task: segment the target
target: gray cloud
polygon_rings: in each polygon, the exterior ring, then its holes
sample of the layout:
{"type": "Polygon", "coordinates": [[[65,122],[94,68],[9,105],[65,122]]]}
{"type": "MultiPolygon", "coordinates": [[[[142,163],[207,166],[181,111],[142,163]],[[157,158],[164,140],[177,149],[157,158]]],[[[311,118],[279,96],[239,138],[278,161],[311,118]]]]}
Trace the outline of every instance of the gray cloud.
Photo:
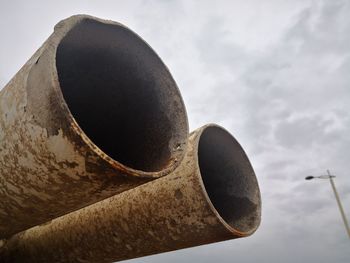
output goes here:
{"type": "Polygon", "coordinates": [[[5,84],[4,77],[3,79],[0,75],[0,91],[5,85],[5,84]]]}

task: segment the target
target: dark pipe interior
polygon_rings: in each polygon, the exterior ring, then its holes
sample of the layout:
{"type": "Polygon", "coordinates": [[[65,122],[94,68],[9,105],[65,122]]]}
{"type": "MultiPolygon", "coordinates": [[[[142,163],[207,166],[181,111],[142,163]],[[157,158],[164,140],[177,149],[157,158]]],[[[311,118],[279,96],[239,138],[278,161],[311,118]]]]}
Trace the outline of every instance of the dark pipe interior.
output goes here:
{"type": "Polygon", "coordinates": [[[175,83],[165,66],[152,49],[134,33],[122,26],[101,23],[90,19],[85,19],[72,28],[58,46],[56,56],[56,64],[62,93],[71,112],[82,129],[95,144],[115,160],[131,168],[149,172],[158,171],[166,167],[171,161],[173,148],[186,141],[186,115],[179,92],[175,83]]]}
{"type": "Polygon", "coordinates": [[[247,157],[238,142],[226,131],[218,127],[207,127],[200,137],[198,155],[200,170],[207,194],[215,208],[220,215],[230,226],[239,231],[244,232],[248,232],[256,228],[260,220],[260,196],[258,186],[254,172],[247,157]]]}

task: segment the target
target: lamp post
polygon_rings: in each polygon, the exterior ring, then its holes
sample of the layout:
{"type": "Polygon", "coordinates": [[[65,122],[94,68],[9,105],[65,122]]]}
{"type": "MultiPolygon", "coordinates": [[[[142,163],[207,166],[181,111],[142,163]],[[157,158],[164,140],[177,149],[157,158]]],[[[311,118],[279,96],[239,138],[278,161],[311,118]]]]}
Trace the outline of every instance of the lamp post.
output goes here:
{"type": "Polygon", "coordinates": [[[335,176],[330,174],[329,170],[327,170],[327,175],[315,176],[308,176],[304,178],[307,180],[309,180],[317,178],[320,179],[329,179],[338,205],[343,221],[348,235],[350,239],[350,230],[348,222],[343,208],[337,191],[335,186],[333,178],[337,177],[335,176]]]}

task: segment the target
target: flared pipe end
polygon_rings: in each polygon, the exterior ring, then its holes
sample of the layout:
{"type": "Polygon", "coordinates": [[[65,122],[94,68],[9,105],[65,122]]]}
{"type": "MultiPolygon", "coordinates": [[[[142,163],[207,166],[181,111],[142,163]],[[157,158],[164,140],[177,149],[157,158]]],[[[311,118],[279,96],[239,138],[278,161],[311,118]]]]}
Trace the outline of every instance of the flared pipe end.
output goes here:
{"type": "Polygon", "coordinates": [[[145,177],[157,177],[168,173],[176,168],[184,156],[187,144],[188,130],[188,125],[185,107],[179,91],[175,82],[165,65],[151,47],[136,34],[126,27],[116,22],[100,19],[85,15],[75,15],[60,22],[55,26],[55,31],[59,31],[62,37],[57,46],[56,57],[56,68],[60,92],[70,115],[74,120],[83,135],[83,139],[102,157],[116,167],[120,167],[127,173],[145,177]]]}
{"type": "Polygon", "coordinates": [[[198,163],[200,171],[203,189],[210,207],[225,227],[235,236],[248,236],[255,232],[260,224],[261,216],[261,201],[260,192],[256,176],[248,158],[243,149],[237,141],[231,134],[221,127],[214,124],[209,124],[202,128],[198,137],[198,163]]]}

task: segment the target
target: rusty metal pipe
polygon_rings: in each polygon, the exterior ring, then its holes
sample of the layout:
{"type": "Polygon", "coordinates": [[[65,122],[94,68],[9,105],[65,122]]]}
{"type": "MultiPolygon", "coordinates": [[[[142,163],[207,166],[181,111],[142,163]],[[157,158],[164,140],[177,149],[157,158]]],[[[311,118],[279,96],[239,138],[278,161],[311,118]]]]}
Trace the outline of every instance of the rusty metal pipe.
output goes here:
{"type": "Polygon", "coordinates": [[[128,259],[221,241],[251,235],[257,228],[260,222],[260,192],[254,172],[246,155],[240,145],[228,132],[216,125],[207,125],[197,130],[190,136],[189,149],[183,162],[175,171],[168,175],[56,219],[47,224],[35,227],[14,236],[3,244],[0,253],[4,263],[11,262],[110,262],[128,259]]]}
{"type": "Polygon", "coordinates": [[[183,158],[188,136],[188,127],[185,107],[176,84],[165,65],[153,50],[137,35],[121,24],[84,15],[77,15],[62,21],[56,25],[53,33],[43,45],[14,77],[0,93],[0,238],[6,238],[13,234],[134,187],[169,173],[175,169],[183,158]]]}

